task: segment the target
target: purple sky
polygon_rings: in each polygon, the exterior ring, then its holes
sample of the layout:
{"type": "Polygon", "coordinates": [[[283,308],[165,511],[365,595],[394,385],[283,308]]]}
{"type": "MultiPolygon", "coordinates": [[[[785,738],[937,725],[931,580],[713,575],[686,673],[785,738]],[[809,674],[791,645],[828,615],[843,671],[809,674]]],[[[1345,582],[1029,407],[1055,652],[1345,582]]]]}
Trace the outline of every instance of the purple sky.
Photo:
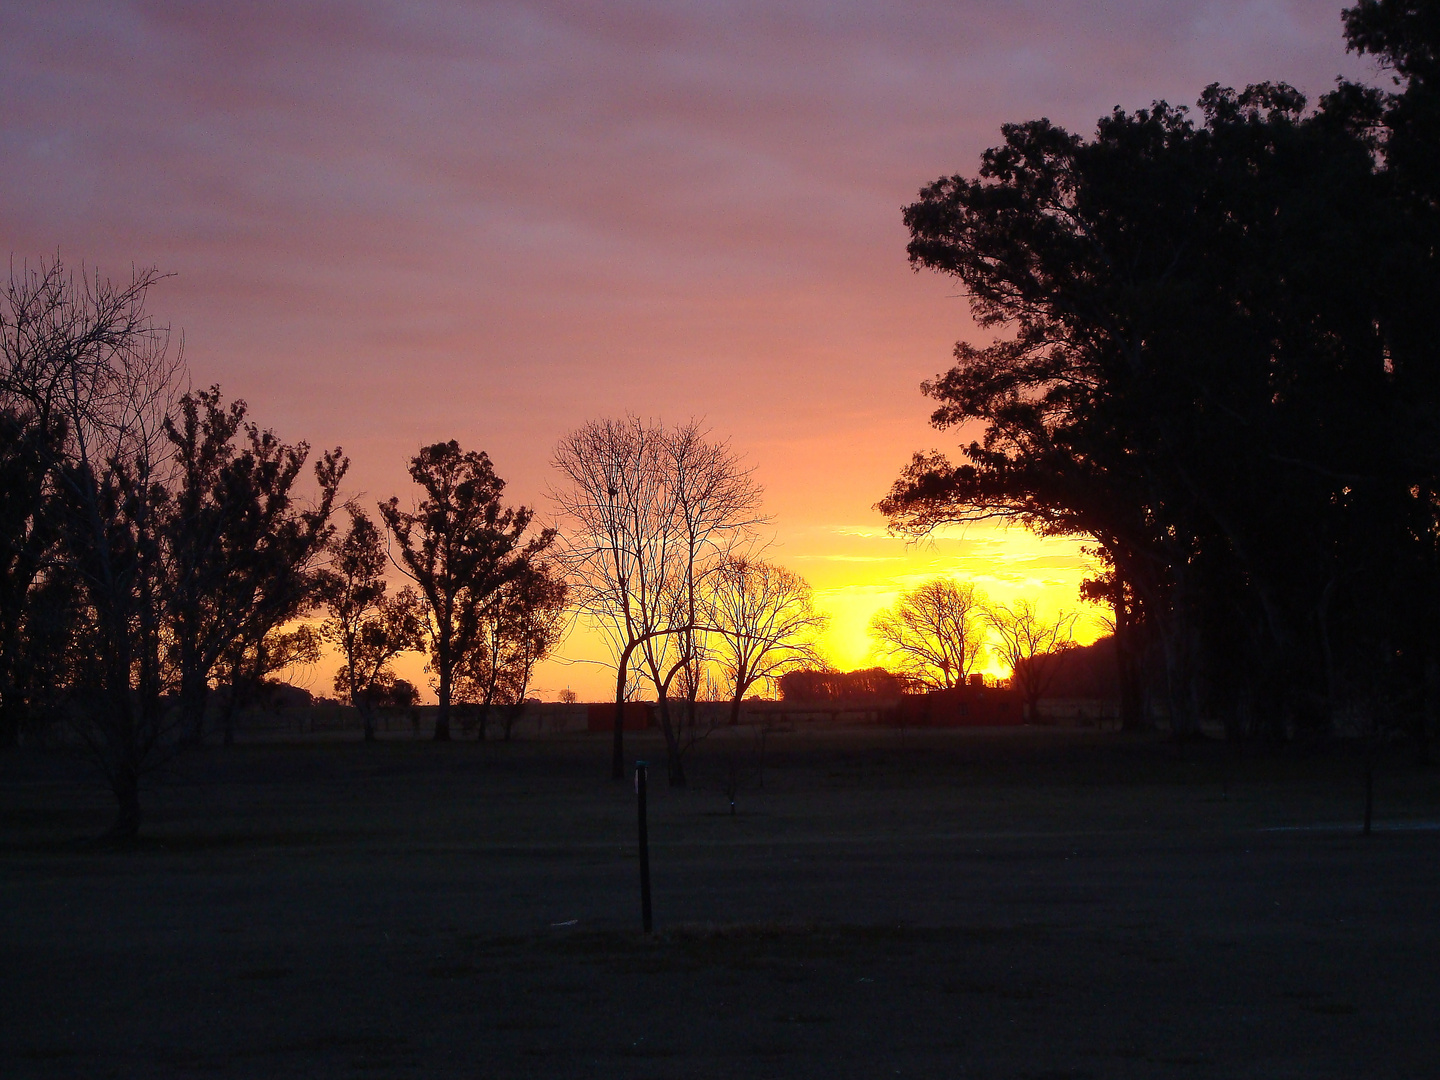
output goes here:
{"type": "Polygon", "coordinates": [[[249,400],[254,417],[286,438],[344,445],[354,460],[351,490],[380,498],[405,489],[404,458],[422,442],[451,437],[489,452],[517,500],[543,503],[550,449],[564,431],[601,414],[705,419],[756,463],[780,537],[780,555],[824,586],[844,583],[803,560],[850,552],[849,577],[889,540],[855,535],[880,525],[871,508],[913,450],[955,441],[928,430],[917,383],[946,367],[953,340],[973,332],[954,283],[907,269],[900,211],[922,184],[944,173],[971,172],[1003,122],[1045,116],[1086,134],[1110,107],[1193,101],[1208,82],[1288,81],[1315,97],[1339,75],[1376,79],[1372,63],[1345,54],[1333,0],[1203,3],[360,3],[9,3],[0,5],[0,241],[15,263],[60,255],[120,277],[135,263],[174,273],[155,296],[155,311],[183,332],[194,381],[249,400]]]}

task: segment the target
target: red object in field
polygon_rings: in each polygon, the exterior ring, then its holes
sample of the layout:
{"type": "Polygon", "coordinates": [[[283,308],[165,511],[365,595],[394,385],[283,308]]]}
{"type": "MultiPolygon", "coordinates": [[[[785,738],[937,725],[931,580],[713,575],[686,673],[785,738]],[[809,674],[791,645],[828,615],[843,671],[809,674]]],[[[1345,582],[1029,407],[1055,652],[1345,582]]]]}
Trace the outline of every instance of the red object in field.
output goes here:
{"type": "MultiPolygon", "coordinates": [[[[587,731],[592,732],[614,731],[615,710],[614,703],[592,704],[587,705],[587,731]]],[[[624,706],[623,730],[631,731],[648,729],[651,725],[651,705],[644,702],[627,702],[624,706]]]]}

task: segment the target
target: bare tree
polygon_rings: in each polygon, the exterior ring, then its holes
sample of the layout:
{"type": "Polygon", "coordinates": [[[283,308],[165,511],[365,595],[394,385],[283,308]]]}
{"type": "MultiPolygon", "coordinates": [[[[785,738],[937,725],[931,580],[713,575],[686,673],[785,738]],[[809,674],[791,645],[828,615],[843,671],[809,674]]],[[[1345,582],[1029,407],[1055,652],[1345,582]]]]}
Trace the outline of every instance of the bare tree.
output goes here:
{"type": "Polygon", "coordinates": [[[730,684],[730,724],[738,723],[742,700],[752,687],[775,682],[787,671],[820,665],[824,663],[815,640],[828,623],[828,617],[814,610],[811,587],[802,577],[782,567],[741,556],[723,561],[712,576],[706,598],[706,620],[714,630],[713,654],[730,684]]]}
{"type": "Polygon", "coordinates": [[[663,428],[628,417],[594,421],[567,435],[557,447],[553,464],[564,475],[564,485],[551,493],[566,524],[561,551],[578,609],[607,637],[616,660],[616,680],[612,772],[614,780],[623,779],[623,709],[632,681],[632,659],[648,636],[669,633],[659,599],[664,591],[665,556],[673,540],[673,520],[665,484],[661,446],[666,434],[663,428]]]}
{"type": "Polygon", "coordinates": [[[507,508],[500,503],[505,484],[495,473],[485,452],[462,452],[456,440],[423,447],[410,463],[410,474],[426,495],[414,512],[401,511],[397,497],[378,507],[399,548],[396,566],[414,581],[427,603],[432,666],[437,675],[439,700],[434,738],[439,742],[449,740],[452,693],[458,667],[477,646],[481,623],[474,613],[501,587],[521,574],[530,561],[551,545],[556,533],[547,529],[527,541],[522,540],[534,513],[527,507],[507,508]]]}
{"type": "Polygon", "coordinates": [[[632,667],[639,669],[655,691],[666,742],[670,784],[683,786],[685,741],[669,708],[671,683],[685,666],[693,664],[701,647],[702,598],[707,580],[734,550],[748,542],[759,522],[760,489],[727,442],[712,442],[696,421],[672,428],[630,417],[592,422],[565,437],[557,448],[554,463],[566,480],[554,497],[569,526],[564,554],[577,605],[609,638],[616,662],[616,713],[611,774],[618,780],[623,776],[623,704],[632,667]]]}
{"type": "Polygon", "coordinates": [[[1011,668],[1013,685],[1021,692],[1028,722],[1035,723],[1038,717],[1038,703],[1053,680],[1058,667],[1057,659],[1060,654],[1073,646],[1073,630],[1079,614],[1060,612],[1051,619],[1042,618],[1035,604],[1027,600],[1019,600],[1013,606],[995,605],[987,610],[987,620],[999,640],[993,647],[1011,668]]]}
{"type": "Polygon", "coordinates": [[[140,824],[139,784],[170,730],[162,703],[163,569],[158,532],[159,517],[168,496],[164,486],[167,446],[162,426],[179,392],[183,366],[178,351],[171,352],[169,331],[155,324],[144,308],[149,290],[159,276],[153,269],[135,273],[127,285],[70,273],[59,262],[11,274],[0,312],[0,404],[48,435],[39,444],[66,574],[74,584],[76,600],[70,626],[76,666],[70,677],[75,730],[105,775],[117,799],[117,817],[109,835],[116,840],[132,838],[140,824]]]}
{"type": "Polygon", "coordinates": [[[934,689],[949,689],[966,681],[986,644],[988,625],[983,608],[984,596],[972,585],[947,577],[936,577],[901,595],[894,606],[876,613],[869,628],[878,648],[897,668],[921,685],[934,689]]]}
{"type": "Polygon", "coordinates": [[[330,563],[320,576],[318,594],[330,616],[321,629],[323,638],[339,647],[343,664],[335,679],[335,690],[360,712],[367,743],[375,739],[375,712],[377,704],[388,699],[396,680],[390,663],[403,652],[424,648],[423,607],[416,591],[407,587],[390,596],[384,575],[388,560],[380,532],[362,509],[349,506],[350,528],[330,543],[330,563]]]}

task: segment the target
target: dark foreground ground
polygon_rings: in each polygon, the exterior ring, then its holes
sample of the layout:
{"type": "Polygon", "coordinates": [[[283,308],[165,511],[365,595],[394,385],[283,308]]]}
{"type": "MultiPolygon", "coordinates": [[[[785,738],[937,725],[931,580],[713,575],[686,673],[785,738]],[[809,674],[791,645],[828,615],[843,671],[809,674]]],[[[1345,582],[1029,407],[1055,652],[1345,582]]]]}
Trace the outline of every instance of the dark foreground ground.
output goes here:
{"type": "MultiPolygon", "coordinates": [[[[703,746],[690,791],[653,790],[652,834],[657,935],[639,934],[633,788],[609,783],[606,741],[579,737],[513,745],[323,744],[201,749],[181,759],[149,797],[145,839],[133,852],[97,852],[73,844],[108,823],[104,792],[76,786],[76,765],[27,753],[0,757],[0,1077],[883,1077],[1435,1077],[1440,1065],[1440,775],[1388,760],[1381,771],[1375,836],[1359,837],[1360,777],[1340,752],[1229,760],[1221,747],[1175,747],[1111,735],[854,732],[772,738],[760,789],[745,739],[703,746]],[[729,748],[745,773],[735,818],[719,788],[729,748]]],[[[630,755],[660,759],[658,743],[632,738],[630,755]]]]}

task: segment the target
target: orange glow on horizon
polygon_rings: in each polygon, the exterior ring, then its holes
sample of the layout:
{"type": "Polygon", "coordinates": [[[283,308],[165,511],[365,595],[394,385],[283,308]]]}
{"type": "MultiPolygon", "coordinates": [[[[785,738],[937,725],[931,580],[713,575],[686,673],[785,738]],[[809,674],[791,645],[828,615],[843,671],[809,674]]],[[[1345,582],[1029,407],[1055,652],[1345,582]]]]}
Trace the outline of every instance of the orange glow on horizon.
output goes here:
{"type": "MultiPolygon", "coordinates": [[[[1076,641],[1086,645],[1105,633],[1102,609],[1078,598],[1079,582],[1096,571],[1093,561],[1082,553],[1080,539],[1041,537],[1017,527],[976,525],[913,544],[891,536],[879,525],[803,529],[785,548],[768,552],[767,557],[801,574],[814,586],[816,607],[832,616],[821,645],[830,663],[845,671],[879,664],[869,632],[869,621],[878,610],[894,603],[900,594],[935,576],[948,574],[972,583],[991,600],[1006,604],[1022,598],[1036,601],[1047,614],[1062,610],[1081,613],[1075,629],[1076,641]]],[[[562,656],[538,669],[535,683],[541,697],[551,701],[567,686],[580,694],[582,700],[602,700],[613,694],[614,676],[604,644],[593,630],[578,625],[562,647],[562,656]]],[[[989,652],[979,664],[982,672],[1006,678],[1009,668],[989,652]]]]}
{"type": "MultiPolygon", "coordinates": [[[[843,526],[797,530],[794,548],[803,540],[806,550],[775,549],[765,556],[803,575],[815,589],[815,605],[832,619],[820,643],[827,660],[841,671],[883,665],[868,631],[872,617],[906,591],[935,576],[948,575],[972,583],[991,601],[1008,604],[1023,598],[1037,602],[1045,613],[1079,612],[1074,638],[1085,645],[1106,633],[1103,609],[1078,597],[1079,582],[1096,571],[1094,562],[1081,551],[1084,541],[1073,538],[1040,537],[1021,528],[990,523],[949,531],[915,544],[892,536],[878,523],[873,526],[843,526]]],[[[534,695],[553,702],[565,688],[575,691],[582,701],[610,700],[614,693],[614,663],[600,634],[579,620],[554,656],[537,668],[532,686],[534,695]]],[[[315,668],[289,672],[281,676],[319,695],[330,695],[339,657],[327,654],[315,668]]],[[[424,654],[407,653],[395,663],[397,674],[418,686],[424,703],[436,700],[424,654]]],[[[988,651],[977,668],[992,677],[1009,677],[1008,667],[988,651]]]]}
{"type": "MultiPolygon", "coordinates": [[[[1036,602],[1048,614],[1062,610],[1081,613],[1075,631],[1077,641],[1088,643],[1105,633],[1101,609],[1078,598],[1079,583],[1095,571],[1094,561],[1083,554],[1081,539],[1039,537],[1021,528],[998,525],[974,525],[963,531],[949,531],[913,545],[886,535],[884,530],[839,530],[855,546],[862,545],[877,552],[889,549],[889,555],[828,554],[796,557],[795,564],[809,567],[819,606],[831,614],[832,622],[824,642],[833,664],[847,670],[883,663],[868,632],[874,613],[894,603],[901,594],[936,576],[950,576],[974,584],[986,599],[1003,604],[1026,598],[1036,602]]],[[[980,662],[979,669],[993,676],[1009,676],[1008,668],[989,651],[980,662]]]]}

